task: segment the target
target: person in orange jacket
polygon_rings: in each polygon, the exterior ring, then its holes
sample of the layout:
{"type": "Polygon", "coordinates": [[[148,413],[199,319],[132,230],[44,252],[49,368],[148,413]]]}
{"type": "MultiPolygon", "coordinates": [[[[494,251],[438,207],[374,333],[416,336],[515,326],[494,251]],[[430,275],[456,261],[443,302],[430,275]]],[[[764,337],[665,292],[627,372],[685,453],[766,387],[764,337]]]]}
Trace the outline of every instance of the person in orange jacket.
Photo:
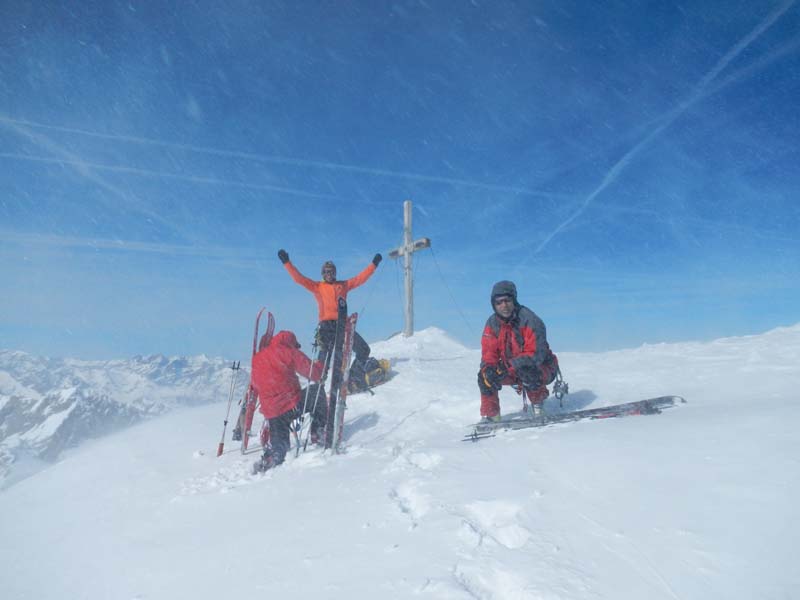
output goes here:
{"type": "MultiPolygon", "coordinates": [[[[325,262],[321,267],[322,281],[313,280],[300,273],[290,260],[288,253],[283,249],[279,249],[278,256],[285,268],[295,282],[309,290],[314,296],[318,304],[319,322],[316,339],[319,346],[319,360],[324,363],[333,347],[335,338],[338,313],[338,298],[346,298],[349,291],[365,283],[374,273],[382,259],[381,253],[375,254],[370,264],[357,275],[347,280],[338,280],[335,264],[331,261],[325,262]]],[[[370,347],[356,331],[353,341],[353,349],[355,356],[354,366],[365,364],[370,354],[370,347]]]]}
{"type": "Polygon", "coordinates": [[[298,374],[315,382],[320,380],[324,367],[323,363],[311,360],[301,351],[295,335],[290,331],[280,331],[270,340],[262,340],[259,351],[252,357],[252,383],[260,400],[260,411],[269,422],[270,439],[262,457],[254,466],[254,472],[262,472],[284,462],[286,454],[290,448],[290,428],[293,421],[305,411],[313,414],[310,436],[314,440],[324,430],[327,416],[327,407],[324,399],[315,402],[310,406],[303,406],[304,398],[317,398],[317,385],[309,385],[308,394],[300,385],[298,374]]]}

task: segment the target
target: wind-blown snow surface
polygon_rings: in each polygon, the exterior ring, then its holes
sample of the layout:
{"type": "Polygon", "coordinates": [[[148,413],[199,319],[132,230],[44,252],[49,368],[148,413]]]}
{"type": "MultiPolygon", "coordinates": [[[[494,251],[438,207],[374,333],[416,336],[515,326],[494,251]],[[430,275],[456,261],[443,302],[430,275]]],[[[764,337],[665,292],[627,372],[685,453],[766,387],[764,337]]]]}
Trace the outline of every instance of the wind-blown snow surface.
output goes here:
{"type": "MultiPolygon", "coordinates": [[[[215,458],[225,404],[182,409],[68,452],[60,462],[0,493],[0,578],[3,598],[70,599],[368,598],[695,599],[800,598],[800,580],[792,552],[800,536],[800,436],[796,433],[800,414],[800,325],[755,336],[696,343],[654,345],[603,354],[560,354],[562,369],[573,390],[564,408],[597,406],[665,394],[683,395],[689,403],[654,416],[581,422],[505,433],[477,443],[460,442],[466,424],[479,417],[475,378],[480,353],[460,346],[435,328],[373,345],[374,354],[392,359],[395,376],[372,395],[351,396],[346,421],[347,454],[333,457],[315,449],[260,477],[248,474],[256,455],[243,456],[229,439],[223,457],[215,458]]],[[[506,413],[520,409],[520,398],[505,389],[500,399],[506,413]]],[[[550,398],[547,410],[558,410],[558,403],[550,398]]]]}

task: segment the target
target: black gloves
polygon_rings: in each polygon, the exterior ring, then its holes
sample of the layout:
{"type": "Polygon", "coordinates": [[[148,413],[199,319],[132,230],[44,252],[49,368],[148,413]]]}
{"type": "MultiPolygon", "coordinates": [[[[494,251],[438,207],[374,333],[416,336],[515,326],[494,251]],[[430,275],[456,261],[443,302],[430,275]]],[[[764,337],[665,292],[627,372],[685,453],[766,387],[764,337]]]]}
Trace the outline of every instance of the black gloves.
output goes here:
{"type": "Polygon", "coordinates": [[[541,369],[533,365],[525,365],[527,366],[518,367],[516,370],[519,379],[525,388],[531,390],[539,388],[543,385],[541,369]]]}
{"type": "Polygon", "coordinates": [[[485,365],[480,370],[478,374],[478,385],[483,395],[489,395],[496,391],[499,391],[502,387],[502,381],[507,376],[507,371],[502,365],[498,366],[492,365],[485,365]]]}
{"type": "MultiPolygon", "coordinates": [[[[289,254],[283,249],[278,250],[278,257],[284,265],[289,261],[289,254]]],[[[382,257],[380,253],[377,253],[372,260],[372,263],[377,267],[381,261],[382,257]]]]}

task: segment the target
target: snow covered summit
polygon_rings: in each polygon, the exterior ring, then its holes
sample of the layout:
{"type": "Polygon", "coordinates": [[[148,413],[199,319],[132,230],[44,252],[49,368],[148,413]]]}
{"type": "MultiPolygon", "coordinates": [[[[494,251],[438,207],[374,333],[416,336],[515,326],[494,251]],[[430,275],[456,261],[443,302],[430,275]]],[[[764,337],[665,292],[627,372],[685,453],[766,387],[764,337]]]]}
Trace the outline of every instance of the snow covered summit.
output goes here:
{"type": "MultiPolygon", "coordinates": [[[[580,422],[504,433],[476,443],[460,441],[467,424],[478,419],[477,369],[480,351],[462,347],[434,329],[373,344],[375,355],[391,359],[394,377],[371,394],[348,398],[345,455],[330,455],[316,448],[261,476],[249,473],[257,454],[243,455],[228,438],[224,456],[215,456],[225,410],[224,403],[182,408],[70,451],[57,464],[0,492],[1,535],[0,572],[5,598],[195,598],[282,596],[337,598],[572,599],[735,599],[800,597],[800,583],[791,555],[800,533],[798,514],[800,439],[797,435],[800,325],[759,335],[700,343],[650,345],[630,350],[597,354],[558,353],[572,391],[563,408],[598,406],[663,394],[682,394],[689,403],[657,415],[580,422]]],[[[500,401],[504,412],[518,411],[521,399],[504,388],[500,401]]],[[[546,410],[562,410],[554,399],[548,400],[546,410]]]]}

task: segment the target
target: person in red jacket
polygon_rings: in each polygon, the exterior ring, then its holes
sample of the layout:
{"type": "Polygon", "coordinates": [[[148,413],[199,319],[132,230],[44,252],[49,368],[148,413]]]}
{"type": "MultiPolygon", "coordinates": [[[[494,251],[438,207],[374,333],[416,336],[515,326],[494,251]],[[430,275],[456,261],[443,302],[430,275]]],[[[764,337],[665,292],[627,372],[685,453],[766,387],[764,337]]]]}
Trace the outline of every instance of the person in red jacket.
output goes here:
{"type": "MultiPolygon", "coordinates": [[[[347,280],[337,280],[336,275],[336,266],[332,261],[328,261],[323,264],[321,269],[322,281],[313,280],[300,273],[290,260],[288,253],[283,249],[279,249],[278,256],[285,268],[295,282],[309,290],[314,296],[318,303],[319,323],[316,338],[320,348],[318,359],[324,363],[333,346],[336,332],[336,323],[338,315],[338,298],[346,298],[349,291],[365,283],[374,273],[382,259],[381,253],[376,254],[369,265],[357,275],[347,280]]],[[[354,368],[358,365],[364,365],[370,354],[370,347],[356,331],[353,341],[353,351],[355,355],[354,368]]]]}
{"type": "Polygon", "coordinates": [[[500,281],[494,285],[491,294],[491,302],[494,312],[486,322],[481,341],[482,354],[478,380],[481,397],[480,413],[484,421],[496,421],[500,419],[499,391],[503,385],[514,385],[519,393],[527,393],[535,416],[541,415],[544,400],[549,394],[546,386],[555,379],[558,368],[557,358],[548,345],[545,324],[534,312],[518,303],[516,285],[509,281],[500,281]]]}
{"type": "Polygon", "coordinates": [[[327,407],[324,393],[317,393],[319,385],[309,385],[308,394],[302,389],[298,377],[298,373],[316,383],[321,379],[324,366],[320,361],[311,361],[301,350],[294,332],[280,331],[259,350],[252,358],[252,382],[260,400],[260,410],[264,417],[269,420],[270,442],[263,455],[254,467],[254,472],[261,472],[283,463],[290,446],[290,425],[304,410],[314,415],[310,433],[313,440],[324,430],[327,414],[327,407]],[[304,406],[303,401],[307,396],[310,404],[316,399],[315,406],[304,406]]]}

